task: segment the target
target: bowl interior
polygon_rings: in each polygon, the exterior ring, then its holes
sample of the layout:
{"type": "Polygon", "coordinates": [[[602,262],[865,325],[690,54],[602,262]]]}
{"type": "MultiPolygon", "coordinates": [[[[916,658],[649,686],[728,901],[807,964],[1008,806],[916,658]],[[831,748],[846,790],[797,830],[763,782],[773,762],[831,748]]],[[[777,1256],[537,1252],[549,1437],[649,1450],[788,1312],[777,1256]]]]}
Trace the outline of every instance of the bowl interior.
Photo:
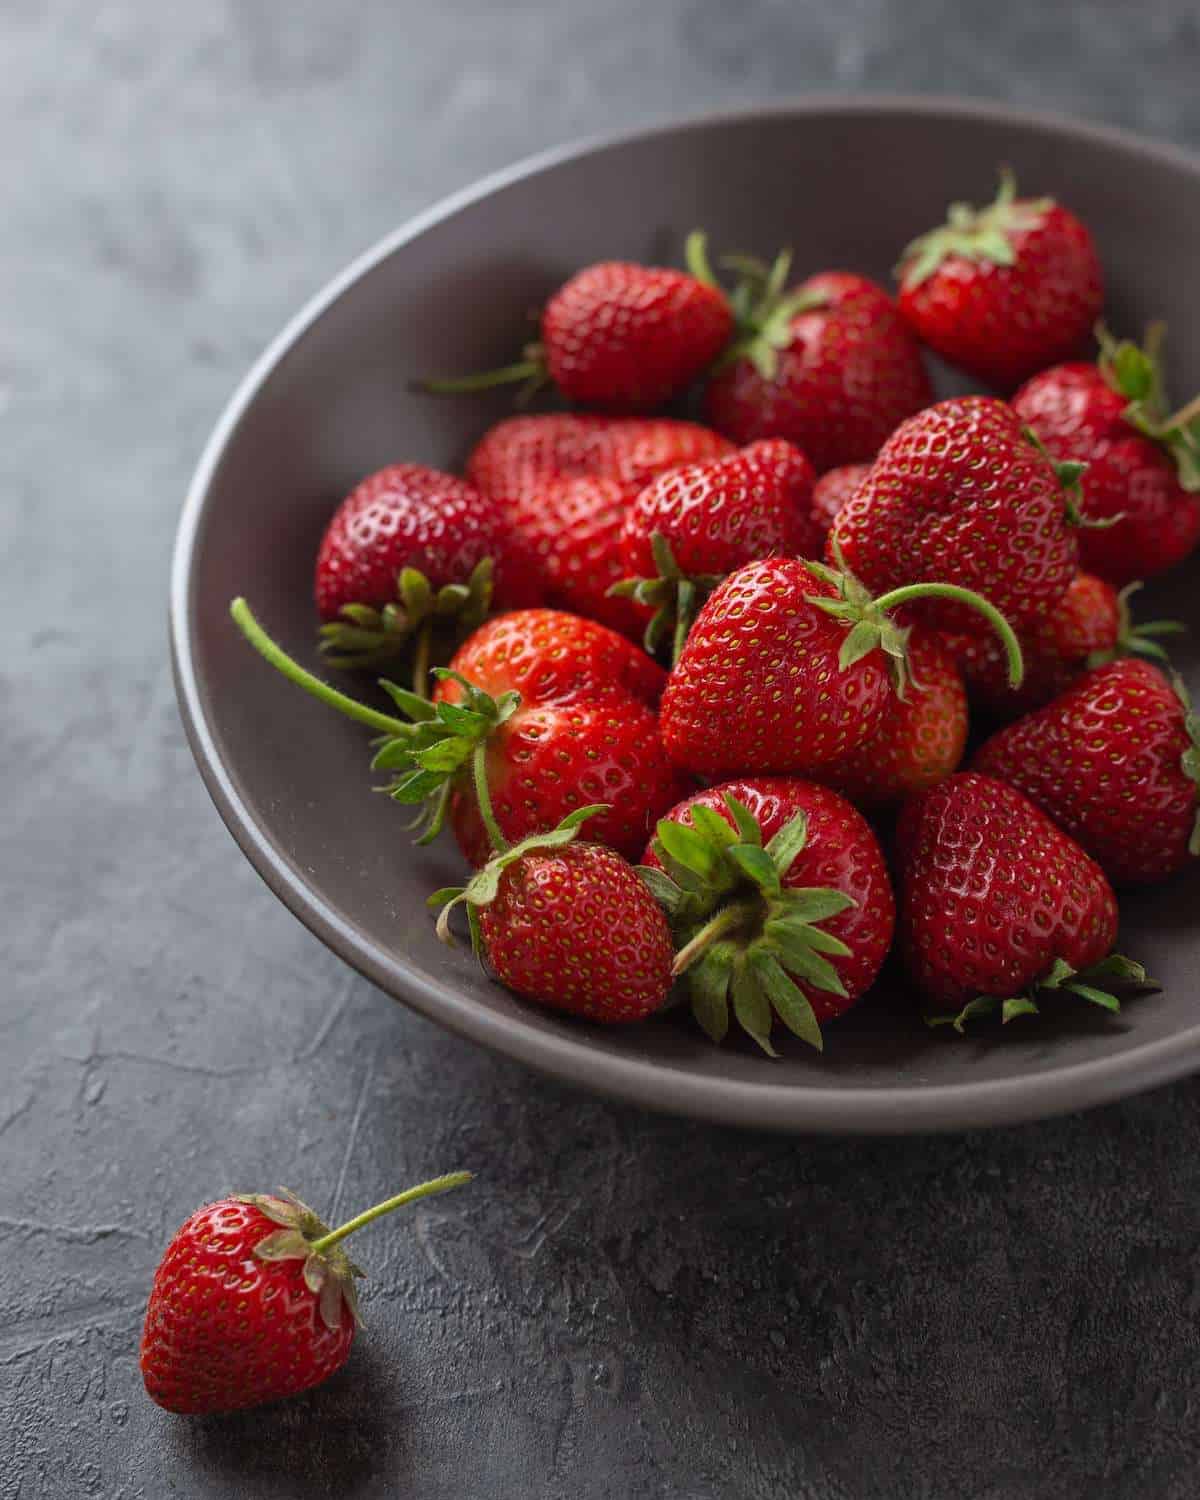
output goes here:
{"type": "MultiPolygon", "coordinates": [[[[450,1025],[567,1077],[661,1106],[773,1127],[900,1130],[1014,1119],[1088,1103],[1187,1069],[1200,1046],[1200,934],[1196,926],[1200,872],[1124,901],[1123,950],[1144,959],[1166,988],[1111,1020],[1090,1012],[961,1043],[926,1031],[902,985],[886,983],[829,1033],[823,1058],[795,1042],[774,1065],[736,1046],[717,1050],[680,1017],[617,1032],[572,1025],[520,1002],[483,978],[469,954],[440,946],[423,905],[425,894],[462,873],[450,842],[428,853],[412,849],[400,810],[371,791],[365,733],[294,691],[247,649],[228,620],[228,600],[244,592],[269,630],[304,661],[315,662],[311,576],[317,540],[334,503],[366,472],[399,458],[455,468],[486,425],[511,411],[509,398],[431,400],[410,389],[416,375],[503,364],[529,336],[533,312],[567,272],[606,255],[677,262],[685,232],[701,224],[715,246],[767,253],[792,244],[798,273],[840,265],[886,281],[898,246],[940,218],[948,201],[990,195],[998,163],[1012,164],[1024,191],[1056,194],[1095,228],[1109,280],[1109,323],[1130,332],[1154,316],[1168,319],[1172,388],[1181,395],[1200,386],[1200,301],[1192,293],[1192,271],[1200,261],[1200,172],[1180,159],[1116,137],[986,112],[886,103],[814,106],[673,128],[559,158],[462,201],[381,250],[334,297],[289,330],[236,400],[203,465],[180,532],[173,637],[185,717],[209,785],[239,840],[272,885],[306,922],[387,990],[450,1025]]],[[[1200,623],[1195,566],[1146,591],[1141,608],[1200,623]]],[[[1195,640],[1179,649],[1179,662],[1200,692],[1195,640]]]]}

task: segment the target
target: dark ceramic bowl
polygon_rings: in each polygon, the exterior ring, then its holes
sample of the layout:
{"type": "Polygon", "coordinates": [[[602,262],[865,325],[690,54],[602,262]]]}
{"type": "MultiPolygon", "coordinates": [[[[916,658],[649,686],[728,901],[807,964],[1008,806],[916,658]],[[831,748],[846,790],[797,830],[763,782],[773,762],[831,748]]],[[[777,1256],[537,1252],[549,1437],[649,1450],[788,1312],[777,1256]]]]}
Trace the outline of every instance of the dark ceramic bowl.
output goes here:
{"type": "MultiPolygon", "coordinates": [[[[998,163],[1011,163],[1026,191],[1057,194],[1095,229],[1109,280],[1111,325],[1132,332],[1153,316],[1169,320],[1172,388],[1182,394],[1200,386],[1200,307],[1193,276],[1200,259],[1200,166],[1179,152],[1112,131],[944,100],[828,99],[685,123],[550,153],[457,195],[381,242],[319,294],[280,335],[234,396],[204,453],[181,519],[172,579],[171,628],[180,707],[201,772],[223,818],[265,881],[309,928],[383,990],[452,1029],[563,1079],[638,1103],[737,1124],[797,1131],[911,1132],[1015,1122],[1095,1104],[1183,1074],[1200,1064],[1200,872],[1124,900],[1123,950],[1144,960],[1165,988],[1110,1019],[1093,1010],[960,1039],[926,1030],[903,989],[883,986],[829,1032],[823,1058],[796,1042],[777,1063],[736,1047],[715,1048],[682,1016],[610,1031],[571,1023],[518,1000],[483,978],[468,952],[441,947],[423,905],[426,893],[462,875],[452,844],[425,853],[411,848],[400,811],[370,790],[363,731],[292,689],[249,650],[228,619],[230,597],[245,592],[266,626],[300,658],[313,661],[312,563],[319,535],[334,503],[366,472],[400,458],[454,468],[487,425],[511,410],[509,399],[431,399],[412,393],[414,375],[500,365],[528,337],[528,314],[574,268],[605,256],[676,261],[686,230],[702,224],[716,245],[767,252],[792,243],[798,272],[843,265],[886,281],[898,246],[940,219],[949,200],[989,196],[998,163]]],[[[1146,592],[1144,609],[1200,622],[1199,565],[1146,592]]],[[[1200,658],[1193,643],[1179,657],[1200,691],[1200,658]]]]}

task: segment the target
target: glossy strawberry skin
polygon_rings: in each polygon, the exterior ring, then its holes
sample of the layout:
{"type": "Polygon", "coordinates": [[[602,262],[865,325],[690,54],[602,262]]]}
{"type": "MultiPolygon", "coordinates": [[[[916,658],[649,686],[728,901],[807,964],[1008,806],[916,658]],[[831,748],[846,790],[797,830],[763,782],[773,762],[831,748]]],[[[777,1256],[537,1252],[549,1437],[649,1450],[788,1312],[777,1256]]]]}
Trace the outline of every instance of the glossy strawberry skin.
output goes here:
{"type": "Polygon", "coordinates": [[[898,301],[901,314],[919,337],[949,363],[980,378],[999,391],[1008,392],[1037,371],[1073,355],[1088,338],[1103,306],[1103,277],[1092,236],[1082,221],[1055,203],[1047,209],[1038,228],[1014,230],[1009,237],[1015,263],[1006,266],[952,255],[920,284],[911,284],[911,265],[901,265],[898,301]]]}
{"type": "Polygon", "coordinates": [[[877,730],[892,691],[882,652],[876,648],[843,672],[837,662],[847,627],[807,600],[809,596],[833,596],[833,586],[818,580],[797,559],[773,558],[751,563],[731,574],[714,592],[696,618],[683,651],[668,680],[660,711],[660,728],[665,749],[678,764],[708,778],[749,772],[803,774],[840,759],[877,730]]]}
{"type": "Polygon", "coordinates": [[[157,1404],[181,1415],[231,1411],[292,1395],[320,1383],[346,1363],[356,1329],[351,1314],[343,1303],[339,1325],[331,1330],[320,1317],[319,1298],[303,1283],[303,1260],[261,1261],[252,1254],[256,1244],[278,1228],[258,1207],[229,1197],[197,1209],[174,1236],[155,1274],[141,1346],[141,1367],[148,1393],[157,1404]]]}
{"type": "Polygon", "coordinates": [[[1100,867],[1021,793],[998,780],[972,772],[960,772],[907,802],[897,827],[898,914],[897,933],[909,975],[922,994],[937,1005],[954,1010],[980,995],[1017,996],[1048,974],[1057,957],[1081,972],[1108,955],[1118,929],[1116,899],[1100,867]]]}
{"type": "Polygon", "coordinates": [[[1128,658],[1088,671],[1049,705],[998,732],[981,747],[973,765],[980,771],[1012,785],[1038,805],[1089,852],[1116,886],[1149,883],[1169,878],[1192,861],[1187,847],[1197,816],[1197,785],[1182,769],[1181,760],[1190,743],[1182,702],[1159,670],[1148,663],[1128,658]]]}
{"type": "Polygon", "coordinates": [[[962,676],[949,650],[936,634],[916,629],[908,642],[912,679],[904,699],[892,694],[875,734],[835,764],[814,774],[862,809],[877,809],[893,805],[954,773],[962,759],[969,727],[967,696],[962,676]]]}
{"type": "MultiPolygon", "coordinates": [[[[653,708],[666,677],[661,668],[625,638],[597,623],[555,610],[516,611],[489,621],[467,640],[451,662],[451,668],[494,697],[513,689],[521,694],[521,708],[494,732],[488,746],[487,771],[496,820],[509,842],[555,827],[568,814],[587,804],[608,803],[611,811],[588,820],[588,837],[635,857],[662,811],[683,794],[686,784],[665,753],[653,708]]],[[[461,850],[472,865],[483,865],[491,852],[469,777],[465,773],[454,783],[449,818],[461,850]]],[[[438,701],[459,702],[462,691],[454,681],[441,681],[434,695],[438,701]]]]}
{"type": "Polygon", "coordinates": [[[1020,689],[1010,688],[1004,652],[995,636],[945,635],[944,641],[964,675],[971,704],[995,718],[1012,718],[1046,704],[1085,671],[1091,653],[1116,651],[1120,630],[1120,608],[1116,590],[1101,578],[1079,572],[1055,607],[1042,623],[1020,636],[1025,672],[1020,689]]]}
{"type": "Polygon", "coordinates": [[[533,560],[547,606],[577,613],[640,640],[653,612],[629,599],[609,596],[608,589],[627,575],[620,544],[622,528],[638,490],[607,477],[581,476],[550,481],[537,490],[528,490],[503,506],[509,526],[533,560]]]}
{"type": "Polygon", "coordinates": [[[710,459],[734,451],[730,441],[700,424],[669,418],[612,417],[593,413],[556,413],[512,417],[494,425],[480,440],[467,459],[468,479],[485,493],[511,499],[538,493],[548,482],[577,477],[606,477],[637,491],[664,470],[710,459]]]}
{"type": "Polygon", "coordinates": [[[899,315],[892,299],[874,283],[849,272],[831,271],[812,276],[797,289],[825,299],[823,305],[798,313],[791,321],[791,342],[779,354],[775,378],[767,379],[744,357],[710,379],[705,396],[705,418],[740,445],[767,438],[781,438],[798,445],[820,472],[846,464],[869,460],[898,423],[934,399],[917,342],[899,315]]]}
{"type": "Polygon", "coordinates": [[[315,599],[321,620],[334,620],[345,605],[361,604],[380,609],[396,598],[398,573],[408,565],[424,574],[435,591],[447,583],[466,583],[475,565],[488,556],[495,562],[495,603],[502,608],[539,602],[535,584],[519,556],[507,547],[502,514],[496,504],[467,481],[420,465],[396,464],[370,475],[345,498],[328,524],[320,545],[315,572],[315,599]]]}
{"type": "Polygon", "coordinates": [[[824,540],[841,510],[856,491],[869,472],[871,465],[867,463],[855,463],[834,468],[821,475],[814,486],[812,498],[812,514],[824,540]]]}
{"type": "Polygon", "coordinates": [[[636,495],[625,519],[619,543],[626,576],[652,577],[658,574],[650,539],[657,532],[666,538],[678,566],[687,574],[726,574],[746,563],[771,555],[811,555],[823,539],[812,518],[812,494],[815,474],[805,455],[792,445],[778,440],[759,442],[727,456],[660,475],[636,495]]]}
{"type": "MultiPolygon", "coordinates": [[[[1060,483],[1051,463],[1023,436],[1018,418],[1005,403],[988,397],[961,397],[941,402],[903,423],[884,446],[864,482],[840,512],[830,534],[829,558],[837,541],[848,567],[875,595],[912,582],[945,582],[984,594],[1017,631],[1033,627],[1056,606],[1077,570],[1077,549],[1060,483]]],[[[932,627],[978,634],[989,628],[980,616],[960,605],[934,599],[914,604],[913,614],[932,627]]]]}
{"type": "Polygon", "coordinates": [[[672,983],[673,946],[666,918],[630,864],[608,848],[589,843],[573,843],[559,850],[528,853],[502,874],[495,900],[479,909],[483,948],[499,979],[511,989],[546,1006],[597,1022],[620,1023],[642,1020],[663,1006],[672,983]]]}
{"type": "MultiPolygon", "coordinates": [[[[875,835],[860,813],[835,792],[804,780],[781,777],[755,777],[723,783],[693,794],[665,815],[672,821],[692,825],[691,809],[701,804],[735,827],[724,796],[739,799],[761,826],[764,844],[798,813],[803,812],[808,822],[808,840],[782,880],[783,888],[828,887],[843,891],[858,904],[822,922],[823,929],[849,946],[851,955],[830,958],[848,992],[845,997],[808,985],[799,975],[791,975],[811,1003],[819,1023],[846,1012],[873,983],[891,945],[894,925],[894,900],[887,869],[875,835]]],[[[643,855],[642,864],[663,868],[651,841],[643,855]]]]}
{"type": "Polygon", "coordinates": [[[733,332],[733,317],[724,293],[684,272],[613,261],[589,266],[568,280],[545,306],[542,319],[542,341],[550,378],[570,401],[615,412],[646,412],[662,405],[684,390],[721,352],[733,332]]]}
{"type": "Polygon", "coordinates": [[[1033,428],[1054,460],[1087,462],[1082,481],[1082,510],[1087,519],[1102,520],[1124,516],[1110,527],[1080,529],[1079,544],[1082,566],[1117,586],[1159,574],[1183,561],[1200,541],[1200,495],[1184,491],[1170,455],[1150,438],[1138,432],[1122,417],[1129,400],[1111,387],[1096,364],[1072,363],[1045,370],[1025,384],[1014,396],[1012,405],[1021,420],[1033,428]]]}

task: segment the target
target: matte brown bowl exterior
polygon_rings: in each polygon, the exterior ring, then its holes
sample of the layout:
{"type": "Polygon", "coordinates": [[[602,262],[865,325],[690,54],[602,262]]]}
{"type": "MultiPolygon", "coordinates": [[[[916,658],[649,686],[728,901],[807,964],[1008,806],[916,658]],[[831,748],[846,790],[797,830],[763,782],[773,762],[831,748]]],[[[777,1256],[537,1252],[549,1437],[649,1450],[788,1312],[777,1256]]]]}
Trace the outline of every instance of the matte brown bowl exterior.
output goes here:
{"type": "MultiPolygon", "coordinates": [[[[234,396],[203,455],[180,521],[171,588],[171,636],[180,709],[203,778],[231,832],[270,887],[315,934],[382,989],[453,1030],[558,1077],[638,1104],[741,1125],[792,1131],[898,1133],[1004,1124],[1082,1108],[1179,1076],[1200,1066],[1200,870],[1123,901],[1122,950],[1144,960],[1165,988],[1110,1019],[1090,1011],[958,1039],[927,1031],[902,987],[882,988],[829,1031],[823,1058],[794,1042],[777,1063],[736,1047],[715,1048],[681,1016],[633,1028],[605,1030],[572,1023],[519,1001],[483,977],[468,952],[441,947],[423,905],[426,893],[462,875],[450,841],[432,852],[412,849],[396,808],[371,790],[364,732],[291,688],[249,650],[228,619],[229,599],[244,592],[269,630],[303,660],[314,660],[311,565],[330,508],[366,472],[398,459],[455,467],[487,425],[511,410],[508,398],[435,400],[412,392],[414,376],[503,364],[528,335],[527,313],[573,268],[607,256],[675,262],[688,229],[705,226],[715,246],[766,253],[792,243],[798,273],[840,265],[886,280],[898,246],[940,219],[948,201],[989,197],[999,162],[1012,165],[1025,192],[1056,194],[1095,229],[1109,281],[1109,324],[1130,333],[1154,316],[1169,320],[1172,388],[1182,395],[1200,387],[1200,299],[1193,294],[1200,249],[1200,165],[1180,152],[1114,131],[950,100],[834,97],[672,125],[550,153],[458,194],[377,245],[318,295],[279,336],[234,396]]],[[[1143,595],[1145,612],[1200,622],[1194,565],[1143,595]]],[[[1178,660],[1200,694],[1200,661],[1193,636],[1178,660]]]]}

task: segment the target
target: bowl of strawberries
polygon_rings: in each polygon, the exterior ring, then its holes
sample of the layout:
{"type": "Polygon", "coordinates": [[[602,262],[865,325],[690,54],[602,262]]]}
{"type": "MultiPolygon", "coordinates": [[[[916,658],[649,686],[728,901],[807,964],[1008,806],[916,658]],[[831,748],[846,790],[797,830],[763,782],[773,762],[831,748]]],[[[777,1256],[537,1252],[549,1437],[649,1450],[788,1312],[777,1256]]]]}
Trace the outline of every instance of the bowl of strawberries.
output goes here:
{"type": "Polygon", "coordinates": [[[1200,625],[1200,311],[1188,279],[1200,253],[1200,165],[1178,152],[1111,131],[950,100],[818,100],[682,123],[553,153],[452,198],[372,249],[296,316],[237,391],[202,459],[180,523],[172,582],[172,645],[181,711],[203,777],[231,831],[267,883],[316,934],[382,989],[450,1028],[562,1079],[640,1104],[763,1129],[896,1133],[1008,1123],[1085,1107],[1194,1070],[1200,1058],[1200,658],[1186,627],[1200,625]]]}

